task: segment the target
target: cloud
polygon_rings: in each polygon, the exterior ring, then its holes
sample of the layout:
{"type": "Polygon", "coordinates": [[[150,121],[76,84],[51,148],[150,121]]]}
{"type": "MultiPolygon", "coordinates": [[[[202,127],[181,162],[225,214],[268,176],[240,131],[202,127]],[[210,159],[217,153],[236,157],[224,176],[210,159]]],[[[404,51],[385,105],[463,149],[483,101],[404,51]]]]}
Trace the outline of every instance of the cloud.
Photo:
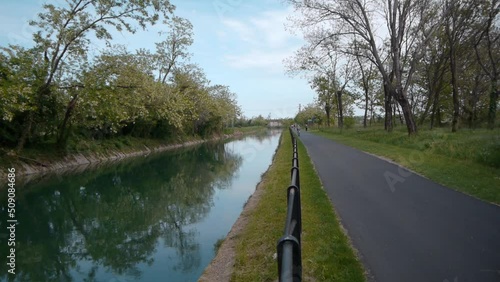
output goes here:
{"type": "Polygon", "coordinates": [[[227,65],[233,68],[238,69],[255,69],[253,68],[265,69],[266,71],[279,72],[283,72],[283,67],[282,63],[284,59],[292,54],[294,50],[266,50],[254,49],[250,51],[245,53],[234,55],[226,55],[223,60],[227,65]]]}
{"type": "Polygon", "coordinates": [[[302,44],[301,40],[287,32],[284,27],[287,17],[292,10],[289,8],[279,10],[265,11],[256,16],[243,19],[230,19],[226,18],[222,22],[224,30],[219,32],[225,34],[224,40],[230,40],[234,47],[232,53],[226,54],[223,60],[229,67],[239,69],[263,69],[267,71],[279,72],[283,72],[283,68],[282,63],[283,59],[292,55],[294,50],[302,44]]]}
{"type": "Polygon", "coordinates": [[[291,10],[289,9],[285,9],[283,10],[265,11],[258,16],[249,18],[245,20],[227,19],[222,20],[222,24],[228,31],[236,35],[238,39],[259,46],[270,48],[279,48],[287,45],[288,40],[296,39],[296,38],[285,30],[284,25],[287,17],[291,10]]]}
{"type": "Polygon", "coordinates": [[[245,42],[255,44],[257,43],[257,37],[255,31],[252,27],[245,23],[244,22],[232,19],[223,19],[222,23],[229,31],[227,32],[231,33],[236,34],[239,39],[245,42]]]}
{"type": "Polygon", "coordinates": [[[257,30],[265,40],[266,44],[271,48],[278,48],[286,46],[289,41],[295,39],[295,37],[285,30],[284,25],[286,18],[290,12],[290,9],[284,9],[286,10],[269,11],[265,12],[259,17],[250,18],[250,22],[255,30],[257,30]]]}

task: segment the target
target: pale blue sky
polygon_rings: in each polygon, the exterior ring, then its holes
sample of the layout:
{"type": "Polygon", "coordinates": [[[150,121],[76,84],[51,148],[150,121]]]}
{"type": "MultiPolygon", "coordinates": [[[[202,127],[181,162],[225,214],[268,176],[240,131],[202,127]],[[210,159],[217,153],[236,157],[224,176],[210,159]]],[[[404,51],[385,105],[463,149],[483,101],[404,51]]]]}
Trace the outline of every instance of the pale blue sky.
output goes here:
{"type": "MultiPolygon", "coordinates": [[[[290,55],[303,44],[303,40],[285,31],[284,25],[286,17],[293,11],[279,0],[253,0],[249,1],[237,0],[170,0],[176,7],[175,15],[189,19],[194,27],[194,43],[189,50],[193,55],[191,62],[199,64],[213,84],[221,84],[228,85],[232,91],[236,93],[244,115],[248,117],[260,115],[267,117],[270,113],[272,118],[293,117],[298,111],[299,104],[305,105],[312,102],[315,95],[304,78],[290,78],[285,74],[282,60],[290,55]]],[[[0,6],[0,45],[15,44],[30,45],[32,31],[27,21],[36,18],[37,13],[41,11],[42,4],[46,2],[56,4],[64,0],[2,0],[0,6]]],[[[163,28],[159,25],[146,31],[140,31],[133,35],[127,33],[115,35],[114,42],[127,45],[128,49],[148,48],[154,51],[154,42],[159,41],[157,31],[163,28]]],[[[94,42],[94,50],[102,49],[103,44],[94,42]]]]}

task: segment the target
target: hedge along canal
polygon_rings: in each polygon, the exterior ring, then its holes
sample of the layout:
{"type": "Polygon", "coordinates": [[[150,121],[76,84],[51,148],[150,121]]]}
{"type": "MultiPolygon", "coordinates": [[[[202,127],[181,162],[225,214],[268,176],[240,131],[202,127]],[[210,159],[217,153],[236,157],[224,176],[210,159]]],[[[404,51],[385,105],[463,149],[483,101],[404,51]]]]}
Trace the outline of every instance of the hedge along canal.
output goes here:
{"type": "MultiPolygon", "coordinates": [[[[91,278],[101,281],[161,281],[168,277],[169,281],[196,281],[215,254],[214,245],[220,239],[224,238],[243,208],[244,203],[253,192],[262,174],[270,164],[279,140],[280,131],[270,131],[229,142],[212,142],[178,150],[164,152],[134,159],[72,175],[47,177],[36,183],[28,183],[26,187],[20,187],[16,195],[16,214],[19,224],[16,229],[16,281],[46,281],[71,279],[77,281],[91,278]]],[[[3,216],[0,222],[0,253],[7,253],[6,220],[3,216]]],[[[0,257],[0,281],[8,280],[5,257],[0,257]]],[[[7,203],[7,189],[0,189],[0,210],[5,210],[7,203]]]]}

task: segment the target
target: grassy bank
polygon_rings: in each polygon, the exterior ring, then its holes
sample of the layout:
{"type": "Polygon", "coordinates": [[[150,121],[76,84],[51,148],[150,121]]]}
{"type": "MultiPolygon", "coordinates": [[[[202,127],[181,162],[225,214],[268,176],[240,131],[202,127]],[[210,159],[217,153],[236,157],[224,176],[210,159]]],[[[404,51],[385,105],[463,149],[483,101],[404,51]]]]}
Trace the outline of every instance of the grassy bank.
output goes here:
{"type": "Polygon", "coordinates": [[[381,128],[363,128],[346,130],[330,129],[312,130],[317,134],[370,153],[388,158],[441,184],[456,190],[493,203],[500,204],[500,131],[480,130],[462,130],[456,133],[452,133],[447,129],[421,130],[417,136],[408,137],[405,128],[399,127],[391,133],[387,133],[381,128]]]}
{"type": "MultiPolygon", "coordinates": [[[[175,138],[165,139],[158,139],[138,138],[130,136],[119,136],[117,137],[99,140],[83,139],[76,139],[69,143],[65,149],[58,148],[53,142],[49,143],[41,143],[35,146],[27,146],[20,155],[13,154],[11,149],[0,148],[0,170],[5,171],[7,167],[19,167],[24,163],[31,165],[40,165],[45,166],[53,162],[61,161],[65,156],[77,154],[90,155],[98,157],[104,157],[108,156],[114,152],[119,152],[125,154],[139,151],[143,151],[147,148],[152,149],[164,146],[187,143],[187,142],[203,140],[198,136],[179,136],[175,138]]],[[[265,127],[257,126],[229,129],[223,134],[237,136],[253,133],[267,129],[265,127]]],[[[214,136],[211,138],[216,138],[219,136],[214,136]]]]}
{"type": "MultiPolygon", "coordinates": [[[[339,225],[330,202],[322,187],[303,145],[299,144],[302,216],[302,247],[303,281],[365,281],[363,270],[339,225]]],[[[278,276],[277,261],[272,257],[276,252],[276,242],[283,235],[286,213],[286,189],[290,182],[290,174],[292,153],[291,138],[288,131],[284,131],[281,143],[274,158],[273,163],[262,179],[263,194],[253,212],[249,217],[248,223],[238,239],[236,250],[236,260],[231,281],[276,281],[278,276]]]]}

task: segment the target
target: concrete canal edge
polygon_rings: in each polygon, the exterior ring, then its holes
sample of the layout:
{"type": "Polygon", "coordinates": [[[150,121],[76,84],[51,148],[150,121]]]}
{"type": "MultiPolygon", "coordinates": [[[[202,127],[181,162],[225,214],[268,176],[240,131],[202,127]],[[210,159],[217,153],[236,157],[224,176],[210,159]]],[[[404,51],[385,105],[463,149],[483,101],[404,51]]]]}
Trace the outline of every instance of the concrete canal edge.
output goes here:
{"type": "Polygon", "coordinates": [[[6,177],[7,168],[12,167],[16,168],[16,176],[20,176],[28,180],[52,172],[62,173],[72,171],[78,172],[87,169],[88,167],[121,160],[132,157],[143,156],[153,153],[187,147],[206,142],[231,138],[235,138],[250,134],[255,132],[249,132],[245,133],[239,132],[217,136],[209,139],[197,140],[176,144],[167,144],[158,146],[153,148],[148,148],[145,144],[143,150],[136,150],[132,152],[125,152],[118,150],[109,150],[106,154],[84,153],[70,154],[59,159],[48,162],[41,162],[38,160],[26,160],[19,158],[18,162],[14,164],[0,164],[0,186],[6,177]]]}
{"type": "Polygon", "coordinates": [[[197,282],[210,282],[214,281],[223,282],[230,281],[233,273],[233,267],[235,263],[236,247],[241,233],[247,225],[250,216],[255,209],[264,192],[264,183],[263,181],[271,168],[274,164],[276,153],[282,145],[283,137],[283,132],[282,134],[277,147],[274,153],[271,163],[266,171],[262,174],[260,182],[258,183],[254,192],[247,201],[241,213],[217,251],[216,255],[209,265],[205,269],[202,275],[197,282]]]}
{"type": "Polygon", "coordinates": [[[207,267],[198,281],[203,282],[209,282],[216,281],[221,282],[226,281],[230,281],[233,271],[233,266],[235,263],[235,248],[239,236],[247,224],[248,220],[248,216],[252,213],[263,193],[262,184],[262,180],[257,186],[255,191],[248,200],[242,212],[234,224],[219,248],[215,257],[207,267]]]}

